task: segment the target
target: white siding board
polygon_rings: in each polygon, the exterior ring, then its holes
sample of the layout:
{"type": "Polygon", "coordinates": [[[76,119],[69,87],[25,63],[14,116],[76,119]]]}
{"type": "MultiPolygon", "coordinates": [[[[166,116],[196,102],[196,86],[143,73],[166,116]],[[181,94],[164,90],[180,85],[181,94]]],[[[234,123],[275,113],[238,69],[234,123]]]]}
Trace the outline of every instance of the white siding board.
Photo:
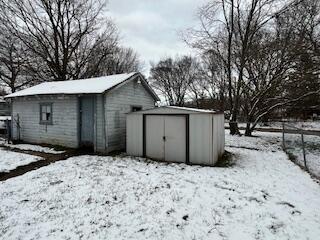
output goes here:
{"type": "Polygon", "coordinates": [[[96,95],[96,138],[96,151],[100,152],[104,152],[106,150],[105,135],[105,129],[104,124],[105,126],[104,118],[103,114],[105,113],[104,108],[103,110],[104,106],[103,100],[104,102],[104,95],[102,94],[98,94],[100,95],[96,95]]]}
{"type": "MultiPolygon", "coordinates": [[[[63,97],[45,97],[37,98],[39,97],[18,98],[13,100],[12,107],[12,117],[17,120],[17,115],[19,114],[21,130],[20,131],[20,139],[27,142],[40,143],[46,143],[60,145],[70,147],[78,147],[78,104],[77,97],[73,96],[63,97]],[[44,125],[40,124],[40,103],[44,103],[48,102],[52,103],[52,113],[53,125],[44,125]]],[[[13,138],[17,140],[17,127],[14,119],[13,123],[13,138]]]]}
{"type": "Polygon", "coordinates": [[[108,139],[107,146],[107,151],[110,152],[111,151],[125,149],[126,145],[126,117],[127,113],[131,112],[131,106],[141,106],[143,110],[149,109],[154,107],[155,101],[148,91],[140,84],[135,81],[131,81],[121,87],[114,90],[106,94],[106,117],[107,139],[108,139]],[[117,115],[116,111],[119,111],[119,114],[117,115]],[[117,121],[119,121],[116,124],[115,117],[117,121]]]}

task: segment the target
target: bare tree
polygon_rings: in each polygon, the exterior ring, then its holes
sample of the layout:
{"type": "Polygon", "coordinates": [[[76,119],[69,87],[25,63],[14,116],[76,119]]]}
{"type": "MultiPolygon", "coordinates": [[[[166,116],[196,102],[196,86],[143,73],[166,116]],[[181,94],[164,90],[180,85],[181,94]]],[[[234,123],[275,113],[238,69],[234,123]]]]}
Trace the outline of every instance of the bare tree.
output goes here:
{"type": "Polygon", "coordinates": [[[101,66],[101,71],[102,75],[106,75],[123,73],[128,72],[137,72],[142,70],[142,65],[139,59],[139,57],[137,53],[131,48],[120,47],[116,47],[113,53],[109,58],[105,59],[104,63],[101,66]]]}
{"type": "Polygon", "coordinates": [[[226,70],[225,66],[220,57],[210,51],[202,54],[201,58],[201,62],[203,67],[203,71],[206,77],[206,86],[205,84],[206,92],[206,96],[213,100],[218,100],[220,103],[220,110],[223,111],[225,110],[225,103],[230,93],[228,92],[229,80],[229,74],[226,70]]]}
{"type": "MultiPolygon", "coordinates": [[[[289,97],[299,97],[320,88],[320,80],[319,76],[320,72],[320,52],[318,48],[320,41],[319,37],[320,31],[320,2],[313,0],[305,0],[300,3],[298,7],[292,7],[287,10],[283,17],[286,21],[290,21],[294,27],[293,31],[295,36],[290,42],[292,42],[291,53],[294,59],[293,60],[292,68],[288,75],[288,80],[286,84],[286,95],[289,97]]],[[[307,112],[313,109],[320,109],[320,95],[310,95],[297,102],[295,102],[286,108],[286,113],[295,116],[306,117],[307,112]]]]}
{"type": "Polygon", "coordinates": [[[301,99],[301,95],[288,99],[281,98],[284,89],[282,88],[287,72],[290,68],[293,60],[289,52],[290,39],[295,38],[293,28],[296,27],[292,22],[284,28],[279,31],[279,18],[290,8],[298,8],[302,1],[295,0],[286,2],[275,0],[255,0],[245,1],[217,0],[209,3],[200,9],[199,15],[200,23],[200,28],[192,29],[188,30],[184,38],[189,45],[199,50],[203,54],[209,53],[215,57],[221,65],[220,69],[225,69],[225,74],[220,75],[224,84],[220,86],[227,87],[229,106],[231,112],[230,125],[230,133],[233,134],[239,133],[237,123],[240,113],[245,117],[248,122],[253,121],[253,124],[248,124],[246,134],[250,135],[256,124],[257,120],[279,107],[284,105],[279,103],[279,99],[283,99],[285,103],[296,101],[293,99],[301,99]]]}
{"type": "MultiPolygon", "coordinates": [[[[48,73],[47,80],[64,80],[81,77],[83,75],[88,75],[88,61],[98,49],[102,49],[103,46],[113,45],[117,40],[117,30],[111,21],[102,16],[106,3],[102,0],[3,0],[1,4],[0,18],[14,36],[18,38],[32,53],[43,61],[47,66],[46,71],[43,75],[48,73]],[[112,44],[104,44],[107,42],[112,44]]],[[[99,55],[95,65],[98,65],[109,53],[109,49],[103,49],[103,54],[99,55]]],[[[89,70],[94,72],[94,69],[89,70]]]]}
{"type": "Polygon", "coordinates": [[[208,80],[204,74],[197,74],[197,76],[191,80],[188,88],[188,92],[192,101],[195,102],[197,107],[200,108],[201,102],[203,100],[207,98],[207,88],[208,80]]]}
{"type": "Polygon", "coordinates": [[[9,89],[12,93],[22,88],[31,84],[33,80],[33,78],[27,74],[27,67],[29,63],[28,52],[24,45],[17,38],[13,36],[2,26],[0,29],[0,85],[5,89],[9,89]]]}
{"type": "Polygon", "coordinates": [[[97,37],[93,43],[92,43],[90,38],[84,40],[83,42],[75,52],[73,64],[74,63],[75,67],[74,68],[75,70],[72,78],[76,79],[81,78],[88,78],[98,76],[111,74],[105,71],[107,67],[106,63],[113,59],[119,48],[118,47],[117,38],[113,38],[114,31],[111,31],[108,33],[105,32],[97,37]]]}
{"type": "Polygon", "coordinates": [[[278,104],[282,102],[284,103],[289,99],[285,99],[283,94],[285,90],[285,83],[287,79],[287,74],[292,66],[292,56],[289,51],[290,47],[290,38],[292,41],[292,33],[291,29],[283,30],[285,29],[278,29],[274,33],[270,32],[262,31],[255,38],[249,53],[249,58],[244,68],[246,73],[242,88],[242,101],[241,108],[244,118],[247,123],[245,135],[250,136],[256,125],[261,118],[275,109],[273,106],[284,106],[278,104]]]}
{"type": "Polygon", "coordinates": [[[152,86],[164,96],[166,100],[170,105],[174,105],[183,106],[185,102],[190,85],[194,80],[197,76],[197,71],[196,62],[194,58],[187,56],[182,56],[175,59],[169,58],[159,61],[157,64],[151,63],[150,77],[149,80],[152,86]]]}
{"type": "Polygon", "coordinates": [[[252,48],[248,63],[245,67],[248,73],[246,84],[243,91],[243,97],[245,101],[243,105],[243,110],[246,117],[247,125],[245,134],[250,136],[256,125],[262,118],[278,108],[283,108],[288,109],[292,105],[304,108],[313,104],[319,104],[320,100],[319,61],[319,57],[312,53],[312,47],[307,35],[310,24],[314,22],[314,5],[315,1],[297,1],[286,6],[276,18],[274,32],[269,28],[255,37],[255,46],[252,48]],[[312,11],[305,11],[311,7],[312,11]]]}
{"type": "Polygon", "coordinates": [[[0,95],[1,97],[7,94],[7,93],[4,88],[1,88],[0,86],[0,95]]]}
{"type": "MultiPolygon", "coordinates": [[[[235,96],[234,86],[235,72],[233,51],[234,46],[235,14],[235,0],[217,0],[212,1],[200,8],[199,13],[200,28],[191,29],[187,30],[183,37],[186,43],[192,47],[199,50],[205,56],[209,55],[212,58],[216,59],[219,64],[219,69],[225,73],[220,76],[224,78],[218,82],[223,83],[223,87],[227,87],[228,97],[230,108],[236,110],[234,106],[237,101],[238,96],[235,96]]],[[[236,122],[237,114],[232,113],[230,124],[231,133],[235,134],[239,132],[236,122]]],[[[216,74],[212,74],[213,77],[216,74]]]]}

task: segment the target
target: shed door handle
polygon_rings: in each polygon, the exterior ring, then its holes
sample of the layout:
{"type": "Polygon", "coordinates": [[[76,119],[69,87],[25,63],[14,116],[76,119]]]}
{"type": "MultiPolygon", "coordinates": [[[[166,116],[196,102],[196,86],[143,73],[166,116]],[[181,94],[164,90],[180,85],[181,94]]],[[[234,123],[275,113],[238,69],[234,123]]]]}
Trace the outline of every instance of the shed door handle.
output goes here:
{"type": "Polygon", "coordinates": [[[163,141],[166,141],[166,137],[164,135],[163,137],[163,141]]]}

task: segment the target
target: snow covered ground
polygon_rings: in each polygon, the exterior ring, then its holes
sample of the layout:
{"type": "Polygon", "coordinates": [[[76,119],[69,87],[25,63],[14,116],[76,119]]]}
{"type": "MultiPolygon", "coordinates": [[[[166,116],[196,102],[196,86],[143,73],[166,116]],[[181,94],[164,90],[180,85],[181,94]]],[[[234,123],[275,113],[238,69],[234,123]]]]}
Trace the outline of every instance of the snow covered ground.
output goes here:
{"type": "MultiPolygon", "coordinates": [[[[273,144],[277,145],[280,148],[282,145],[282,133],[269,133],[255,132],[254,135],[260,138],[252,138],[243,136],[239,139],[235,137],[230,138],[228,144],[232,146],[238,146],[247,147],[254,146],[254,142],[255,143],[261,146],[269,146],[273,148],[273,144]],[[241,139],[245,139],[245,141],[241,141],[241,139]]],[[[320,178],[320,136],[304,135],[305,147],[307,166],[310,172],[316,176],[320,178]]],[[[294,161],[301,166],[304,166],[303,152],[301,136],[300,134],[285,134],[285,142],[286,148],[288,153],[291,153],[294,158],[294,161]]]]}
{"type": "Polygon", "coordinates": [[[41,145],[25,144],[9,144],[5,142],[5,140],[0,138],[0,145],[8,147],[14,149],[24,150],[28,150],[32,151],[48,153],[53,154],[60,154],[66,152],[64,151],[58,151],[52,148],[40,146],[41,145]]]}
{"type": "MultiPolygon", "coordinates": [[[[38,161],[42,159],[43,158],[27,154],[12,152],[13,151],[8,151],[4,149],[0,148],[0,172],[8,172],[20,166],[26,165],[32,162],[38,161]]],[[[0,216],[0,221],[1,221],[1,217],[0,216]]],[[[1,223],[0,222],[0,227],[1,225],[1,223]]]]}
{"type": "Polygon", "coordinates": [[[320,235],[320,186],[296,165],[291,162],[280,148],[276,138],[272,135],[264,135],[260,138],[234,137],[226,135],[226,150],[234,155],[235,165],[229,168],[220,168],[192,166],[181,164],[168,164],[138,160],[128,157],[81,156],[58,162],[15,178],[0,183],[0,239],[160,239],[317,239],[320,235]]]}
{"type": "MultiPolygon", "coordinates": [[[[320,136],[304,135],[304,141],[306,157],[307,166],[310,172],[319,177],[320,179],[320,136]]],[[[287,150],[287,152],[291,153],[295,158],[296,161],[302,166],[304,166],[303,150],[301,136],[300,134],[285,134],[285,143],[287,150]]]]}
{"type": "MultiPolygon", "coordinates": [[[[294,127],[299,128],[306,130],[320,130],[320,121],[298,121],[296,122],[290,122],[286,123],[294,127]]],[[[282,129],[282,123],[280,122],[274,122],[272,123],[268,123],[268,125],[261,124],[256,127],[267,128],[277,128],[282,129]]]]}
{"type": "MultiPolygon", "coordinates": [[[[306,130],[315,130],[320,131],[320,121],[299,121],[295,122],[290,122],[286,123],[294,127],[299,128],[306,130]]],[[[257,125],[257,128],[263,128],[267,129],[269,128],[278,129],[282,129],[282,123],[280,122],[270,122],[263,124],[261,123],[257,125]]],[[[239,123],[238,126],[241,127],[246,127],[246,124],[244,123],[239,123]]],[[[226,122],[224,127],[228,127],[229,125],[230,124],[226,122]]]]}

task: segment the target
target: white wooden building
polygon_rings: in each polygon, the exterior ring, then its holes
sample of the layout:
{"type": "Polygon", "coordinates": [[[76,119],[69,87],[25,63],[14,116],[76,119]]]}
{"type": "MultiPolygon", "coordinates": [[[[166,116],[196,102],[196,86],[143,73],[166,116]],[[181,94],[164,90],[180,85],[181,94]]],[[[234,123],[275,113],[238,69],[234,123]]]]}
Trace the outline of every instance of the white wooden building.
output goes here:
{"type": "Polygon", "coordinates": [[[5,96],[12,101],[12,137],[16,140],[22,140],[26,142],[51,144],[64,146],[73,148],[84,147],[90,147],[99,152],[107,152],[118,150],[125,149],[126,119],[126,113],[133,111],[148,109],[153,108],[159,99],[140,73],[130,73],[80,80],[49,82],[43,83],[39,85],[5,96]]]}
{"type": "Polygon", "coordinates": [[[129,113],[127,116],[127,155],[147,157],[153,159],[170,162],[181,162],[191,164],[197,164],[213,166],[224,153],[225,140],[224,127],[224,114],[219,112],[189,108],[167,106],[143,111],[129,113]]]}

